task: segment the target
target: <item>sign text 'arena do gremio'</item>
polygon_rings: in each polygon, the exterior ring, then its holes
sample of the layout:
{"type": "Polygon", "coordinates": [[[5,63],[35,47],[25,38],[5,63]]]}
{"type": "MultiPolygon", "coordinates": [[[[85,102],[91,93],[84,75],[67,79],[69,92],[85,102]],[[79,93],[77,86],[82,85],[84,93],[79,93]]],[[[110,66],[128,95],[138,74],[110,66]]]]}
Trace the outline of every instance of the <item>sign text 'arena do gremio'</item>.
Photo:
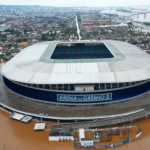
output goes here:
{"type": "Polygon", "coordinates": [[[60,101],[73,101],[77,102],[82,101],[82,102],[87,101],[94,101],[107,100],[111,100],[112,98],[112,93],[108,93],[106,94],[102,94],[88,95],[68,95],[60,94],[62,95],[58,94],[57,96],[57,100],[60,101]]]}

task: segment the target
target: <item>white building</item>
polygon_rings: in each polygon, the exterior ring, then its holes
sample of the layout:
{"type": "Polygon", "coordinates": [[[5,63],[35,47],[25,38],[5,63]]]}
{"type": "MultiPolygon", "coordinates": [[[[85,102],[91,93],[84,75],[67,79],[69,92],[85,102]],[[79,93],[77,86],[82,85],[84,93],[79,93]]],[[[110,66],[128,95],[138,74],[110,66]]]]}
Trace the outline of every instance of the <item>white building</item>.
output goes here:
{"type": "Polygon", "coordinates": [[[82,147],[83,146],[89,146],[93,145],[93,139],[91,138],[85,138],[85,130],[83,129],[79,129],[79,141],[82,147]]]}
{"type": "Polygon", "coordinates": [[[81,143],[81,139],[85,138],[85,133],[84,135],[85,130],[83,129],[79,129],[79,140],[81,143]]]}

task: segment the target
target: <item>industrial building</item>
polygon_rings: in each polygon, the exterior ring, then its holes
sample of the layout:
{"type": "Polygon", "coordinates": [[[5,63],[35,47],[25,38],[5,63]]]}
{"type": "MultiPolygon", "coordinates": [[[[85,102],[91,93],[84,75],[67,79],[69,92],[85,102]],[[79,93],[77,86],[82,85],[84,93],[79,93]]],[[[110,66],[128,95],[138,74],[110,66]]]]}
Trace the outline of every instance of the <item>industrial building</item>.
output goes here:
{"type": "Polygon", "coordinates": [[[92,20],[88,19],[90,20],[86,19],[83,19],[81,22],[82,26],[87,27],[95,27],[93,26],[97,27],[95,26],[108,25],[112,25],[112,23],[111,19],[103,20],[92,20]]]}
{"type": "Polygon", "coordinates": [[[67,128],[65,129],[51,129],[50,132],[49,137],[49,141],[74,141],[74,134],[73,129],[67,128]]]}

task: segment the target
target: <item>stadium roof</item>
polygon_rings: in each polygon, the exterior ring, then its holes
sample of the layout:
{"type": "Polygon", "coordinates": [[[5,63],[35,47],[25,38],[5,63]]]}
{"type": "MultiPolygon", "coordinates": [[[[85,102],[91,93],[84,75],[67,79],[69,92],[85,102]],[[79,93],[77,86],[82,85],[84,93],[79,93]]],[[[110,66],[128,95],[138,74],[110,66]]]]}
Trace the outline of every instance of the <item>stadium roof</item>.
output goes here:
{"type": "Polygon", "coordinates": [[[133,45],[124,42],[109,40],[104,40],[100,41],[88,41],[66,42],[55,41],[39,43],[32,46],[26,48],[4,65],[2,69],[2,74],[9,79],[12,80],[25,83],[40,84],[79,84],[86,83],[84,84],[93,83],[109,83],[126,82],[130,82],[143,80],[150,79],[150,58],[149,54],[148,54],[137,47],[133,45]],[[65,59],[50,59],[51,56],[57,44],[62,43],[100,43],[100,42],[105,44],[105,45],[111,52],[114,56],[113,58],[87,59],[65,59]]]}

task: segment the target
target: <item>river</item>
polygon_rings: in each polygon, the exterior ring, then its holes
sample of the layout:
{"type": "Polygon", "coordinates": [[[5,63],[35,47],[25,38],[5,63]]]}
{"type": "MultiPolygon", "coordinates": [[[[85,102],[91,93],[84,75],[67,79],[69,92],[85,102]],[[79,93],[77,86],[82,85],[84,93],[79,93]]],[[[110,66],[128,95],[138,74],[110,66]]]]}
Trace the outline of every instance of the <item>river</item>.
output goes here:
{"type": "Polygon", "coordinates": [[[133,15],[132,18],[134,21],[146,22],[150,22],[150,13],[145,14],[133,15]]]}
{"type": "Polygon", "coordinates": [[[134,15],[133,13],[129,13],[118,11],[117,12],[114,8],[113,10],[109,10],[101,11],[101,13],[114,14],[118,14],[120,16],[131,16],[132,14],[132,17],[131,18],[135,21],[146,22],[150,22],[150,13],[142,14],[137,15],[137,14],[134,15]]]}

